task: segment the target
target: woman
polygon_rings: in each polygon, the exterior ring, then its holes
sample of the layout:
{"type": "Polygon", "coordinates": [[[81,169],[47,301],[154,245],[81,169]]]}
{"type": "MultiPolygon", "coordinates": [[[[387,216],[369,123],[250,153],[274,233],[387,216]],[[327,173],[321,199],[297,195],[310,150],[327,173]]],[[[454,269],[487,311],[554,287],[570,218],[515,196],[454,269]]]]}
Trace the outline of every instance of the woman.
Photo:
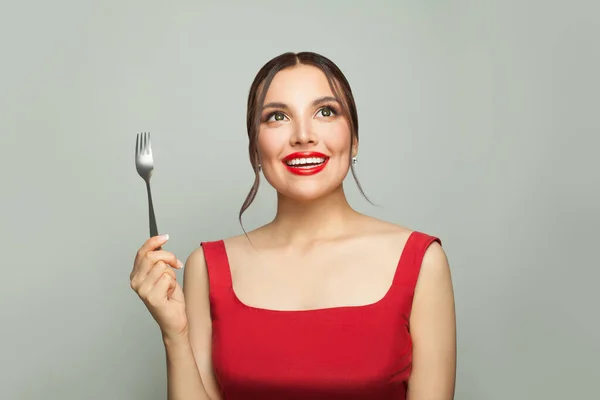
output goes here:
{"type": "Polygon", "coordinates": [[[268,62],[258,73],[249,92],[247,121],[250,159],[257,178],[240,212],[240,217],[253,200],[258,187],[260,171],[277,192],[277,213],[273,221],[245,235],[204,243],[190,255],[185,266],[183,290],[177,283],[173,269],[183,267],[174,254],[160,249],[169,237],[151,237],[138,251],[131,276],[131,287],[139,294],[160,327],[166,350],[169,399],[310,399],[447,400],[453,398],[456,360],[454,300],[448,262],[437,238],[358,213],[347,203],[342,184],[349,170],[353,170],[358,150],[358,124],[353,94],[342,72],[328,59],[315,53],[283,54],[268,62]]]}

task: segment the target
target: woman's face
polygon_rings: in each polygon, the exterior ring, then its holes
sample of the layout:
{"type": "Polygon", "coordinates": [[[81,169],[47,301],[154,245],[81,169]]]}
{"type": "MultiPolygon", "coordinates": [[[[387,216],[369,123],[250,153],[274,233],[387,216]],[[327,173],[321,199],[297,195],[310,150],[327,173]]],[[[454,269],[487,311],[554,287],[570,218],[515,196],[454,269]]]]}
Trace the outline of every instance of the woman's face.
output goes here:
{"type": "MultiPolygon", "coordinates": [[[[336,100],[325,75],[321,70],[312,66],[299,65],[282,70],[276,74],[267,92],[261,114],[261,122],[258,135],[258,153],[263,173],[267,181],[282,195],[302,201],[312,200],[336,190],[342,183],[348,172],[351,141],[349,124],[346,118],[341,115],[341,106],[336,100]]],[[[356,154],[356,146],[351,154],[356,154]]]]}

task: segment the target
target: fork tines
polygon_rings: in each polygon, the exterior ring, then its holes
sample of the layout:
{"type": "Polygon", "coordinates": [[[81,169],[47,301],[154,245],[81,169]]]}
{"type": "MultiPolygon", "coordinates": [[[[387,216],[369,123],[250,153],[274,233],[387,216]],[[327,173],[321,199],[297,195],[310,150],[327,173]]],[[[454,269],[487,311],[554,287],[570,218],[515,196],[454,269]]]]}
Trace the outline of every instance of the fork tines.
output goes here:
{"type": "Polygon", "coordinates": [[[138,133],[136,136],[136,154],[146,154],[150,152],[151,151],[150,132],[141,132],[143,133],[138,133]]]}

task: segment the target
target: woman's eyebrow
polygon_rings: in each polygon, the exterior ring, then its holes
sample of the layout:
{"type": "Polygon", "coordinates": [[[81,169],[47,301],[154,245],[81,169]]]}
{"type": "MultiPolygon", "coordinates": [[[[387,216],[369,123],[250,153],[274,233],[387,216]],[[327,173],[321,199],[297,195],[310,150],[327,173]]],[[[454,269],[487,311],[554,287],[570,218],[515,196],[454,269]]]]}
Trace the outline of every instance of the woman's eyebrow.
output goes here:
{"type": "Polygon", "coordinates": [[[332,96],[322,96],[313,101],[313,106],[314,106],[327,102],[334,102],[339,103],[338,99],[332,96]]]}
{"type": "Polygon", "coordinates": [[[269,102],[271,103],[264,104],[262,108],[263,110],[269,108],[277,108],[286,109],[290,108],[284,103],[280,102],[269,102]]]}
{"type": "MultiPolygon", "coordinates": [[[[313,107],[323,103],[328,102],[334,102],[339,103],[338,99],[332,96],[323,96],[314,100],[312,103],[313,107]]],[[[288,105],[282,102],[270,102],[265,104],[262,108],[263,110],[268,108],[272,108],[289,109],[288,105]]]]}

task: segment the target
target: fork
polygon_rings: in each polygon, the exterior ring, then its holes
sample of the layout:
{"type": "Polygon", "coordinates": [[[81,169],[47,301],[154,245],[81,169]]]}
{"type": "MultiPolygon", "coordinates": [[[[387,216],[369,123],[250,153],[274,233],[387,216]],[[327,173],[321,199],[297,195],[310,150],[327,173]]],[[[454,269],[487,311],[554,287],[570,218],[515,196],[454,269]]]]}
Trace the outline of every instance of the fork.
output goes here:
{"type": "Polygon", "coordinates": [[[150,132],[143,132],[136,135],[135,159],[136,169],[141,178],[145,181],[147,190],[149,213],[150,237],[158,236],[158,230],[153,205],[150,184],[150,179],[152,175],[154,167],[154,163],[151,146],[150,136],[150,132]]]}

